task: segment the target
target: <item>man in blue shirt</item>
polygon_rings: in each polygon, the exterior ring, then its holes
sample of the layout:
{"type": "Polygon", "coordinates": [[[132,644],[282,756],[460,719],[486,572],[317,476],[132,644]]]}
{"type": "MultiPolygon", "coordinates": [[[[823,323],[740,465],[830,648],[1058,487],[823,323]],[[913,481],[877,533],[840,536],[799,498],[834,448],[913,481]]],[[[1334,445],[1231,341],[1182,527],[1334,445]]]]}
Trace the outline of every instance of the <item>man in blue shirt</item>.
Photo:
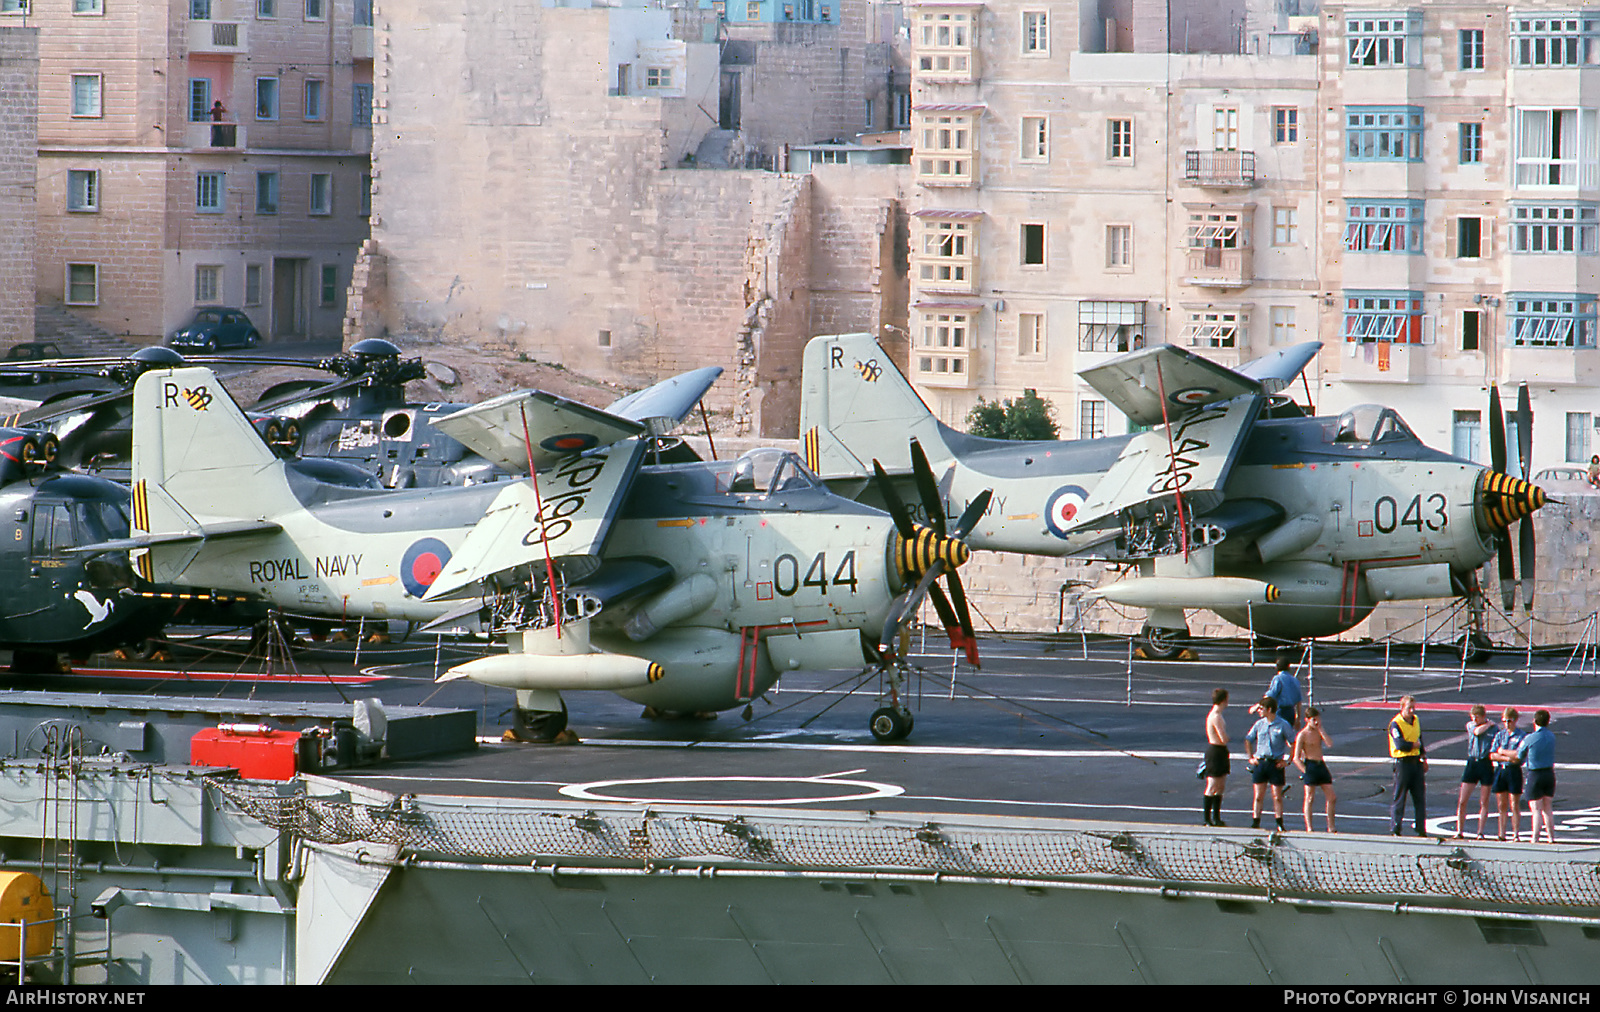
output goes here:
{"type": "MultiPolygon", "coordinates": [[[[1288,659],[1279,657],[1275,673],[1264,695],[1276,703],[1278,716],[1294,727],[1298,725],[1298,708],[1304,697],[1288,659]]],[[[1259,705],[1251,707],[1251,712],[1260,715],[1262,711],[1259,705]]]]}
{"type": "Polygon", "coordinates": [[[1522,790],[1522,770],[1517,758],[1519,746],[1529,732],[1517,727],[1519,715],[1515,708],[1507,707],[1502,713],[1503,725],[1492,742],[1490,756],[1495,762],[1493,792],[1496,798],[1498,814],[1498,840],[1506,841],[1506,821],[1509,813],[1513,842],[1520,841],[1518,798],[1522,790]]]}
{"type": "Polygon", "coordinates": [[[1288,763],[1293,728],[1278,716],[1276,700],[1264,696],[1256,707],[1263,715],[1245,736],[1253,786],[1252,829],[1259,829],[1261,813],[1267,791],[1271,789],[1277,829],[1283,831],[1285,768],[1288,763]]]}
{"type": "Polygon", "coordinates": [[[1552,807],[1555,784],[1554,765],[1555,743],[1553,734],[1548,727],[1550,716],[1549,711],[1541,709],[1534,716],[1534,730],[1525,737],[1517,749],[1517,756],[1523,767],[1525,783],[1523,797],[1528,802],[1531,825],[1531,842],[1538,843],[1541,823],[1545,831],[1546,842],[1554,844],[1552,807]]]}

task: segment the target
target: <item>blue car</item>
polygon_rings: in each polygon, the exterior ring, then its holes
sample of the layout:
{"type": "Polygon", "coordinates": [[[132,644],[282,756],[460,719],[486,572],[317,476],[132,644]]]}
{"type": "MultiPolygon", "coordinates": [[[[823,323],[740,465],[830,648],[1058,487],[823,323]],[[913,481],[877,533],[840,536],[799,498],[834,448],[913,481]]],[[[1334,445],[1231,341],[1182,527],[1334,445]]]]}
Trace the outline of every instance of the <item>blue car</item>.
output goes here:
{"type": "Polygon", "coordinates": [[[210,353],[229,348],[253,348],[261,342],[261,336],[246,315],[240,310],[225,308],[200,309],[189,323],[172,334],[168,343],[171,348],[200,349],[210,353]]]}

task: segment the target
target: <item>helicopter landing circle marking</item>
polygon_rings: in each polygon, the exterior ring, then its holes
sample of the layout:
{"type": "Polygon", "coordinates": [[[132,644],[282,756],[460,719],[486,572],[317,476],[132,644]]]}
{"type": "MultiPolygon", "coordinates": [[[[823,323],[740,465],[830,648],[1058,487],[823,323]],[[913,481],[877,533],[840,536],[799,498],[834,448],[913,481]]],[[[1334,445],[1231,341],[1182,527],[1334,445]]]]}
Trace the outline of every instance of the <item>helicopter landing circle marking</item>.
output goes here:
{"type": "Polygon", "coordinates": [[[1045,512],[1046,525],[1051,534],[1059,538],[1066,538],[1075,518],[1083,506],[1087,498],[1087,491],[1080,486],[1070,485],[1061,488],[1054,492],[1047,501],[1045,512]]]}
{"type": "Polygon", "coordinates": [[[902,795],[905,788],[876,782],[843,778],[866,770],[860,769],[812,777],[727,776],[640,778],[597,781],[560,787],[559,794],[575,799],[602,802],[699,805],[711,804],[775,806],[872,800],[902,795]],[[708,798],[681,798],[649,796],[630,796],[612,791],[619,787],[670,784],[743,784],[820,786],[826,788],[843,788],[838,794],[792,797],[708,798]]]}
{"type": "Polygon", "coordinates": [[[451,552],[443,542],[433,538],[423,538],[412,544],[404,554],[400,567],[400,576],[407,591],[414,597],[422,597],[437,578],[451,557],[451,552]]]}

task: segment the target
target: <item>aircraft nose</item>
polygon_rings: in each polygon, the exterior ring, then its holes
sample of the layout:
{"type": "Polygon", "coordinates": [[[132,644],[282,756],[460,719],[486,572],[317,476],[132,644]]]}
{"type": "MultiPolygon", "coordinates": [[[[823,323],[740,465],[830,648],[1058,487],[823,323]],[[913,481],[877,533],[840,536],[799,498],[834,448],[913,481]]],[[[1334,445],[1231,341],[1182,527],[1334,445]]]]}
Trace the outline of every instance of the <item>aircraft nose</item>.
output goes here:
{"type": "Polygon", "coordinates": [[[1485,469],[1478,480],[1477,501],[1488,528],[1492,530],[1506,528],[1516,521],[1543,507],[1549,500],[1543,489],[1522,479],[1485,469]]]}
{"type": "Polygon", "coordinates": [[[970,549],[959,539],[941,535],[929,528],[918,526],[912,538],[906,539],[896,531],[894,551],[897,569],[902,580],[914,582],[929,570],[936,561],[943,561],[947,568],[955,568],[965,563],[970,556],[970,549]]]}

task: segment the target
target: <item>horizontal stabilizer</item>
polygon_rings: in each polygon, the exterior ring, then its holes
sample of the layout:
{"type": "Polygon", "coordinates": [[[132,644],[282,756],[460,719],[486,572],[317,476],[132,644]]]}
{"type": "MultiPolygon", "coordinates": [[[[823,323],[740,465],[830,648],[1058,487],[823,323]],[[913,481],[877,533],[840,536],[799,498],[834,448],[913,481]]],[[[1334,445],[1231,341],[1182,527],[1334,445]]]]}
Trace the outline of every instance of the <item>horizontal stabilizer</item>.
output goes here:
{"type": "Polygon", "coordinates": [[[572,455],[603,447],[647,432],[645,424],[540,391],[521,391],[504,395],[433,420],[434,426],[485,458],[514,473],[526,473],[531,459],[534,467],[543,470],[572,455]]]}
{"type": "Polygon", "coordinates": [[[1261,381],[1234,371],[1174,345],[1158,345],[1119,356],[1100,365],[1079,372],[1084,381],[1101,393],[1138,425],[1155,426],[1178,418],[1203,406],[1246,395],[1266,392],[1261,381]]]}
{"type": "Polygon", "coordinates": [[[587,456],[566,458],[552,471],[539,475],[537,491],[530,480],[512,482],[500,493],[428,590],[426,600],[444,600],[495,574],[532,563],[542,567],[546,559],[573,556],[598,557],[644,455],[645,440],[631,439],[587,456]]]}
{"type": "Polygon", "coordinates": [[[604,409],[608,414],[645,424],[654,435],[663,435],[679,425],[706,393],[723,371],[721,367],[713,366],[682,373],[615,401],[604,409]]]}

